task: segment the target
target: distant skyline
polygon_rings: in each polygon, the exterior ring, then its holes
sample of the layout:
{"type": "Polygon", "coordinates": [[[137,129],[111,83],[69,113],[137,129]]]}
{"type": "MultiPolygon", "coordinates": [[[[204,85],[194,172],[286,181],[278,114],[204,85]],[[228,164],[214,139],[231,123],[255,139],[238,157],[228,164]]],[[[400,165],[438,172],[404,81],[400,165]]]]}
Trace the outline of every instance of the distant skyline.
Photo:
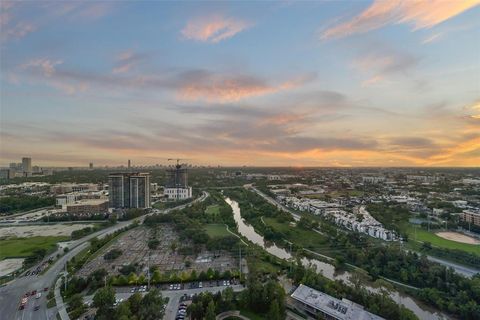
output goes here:
{"type": "Polygon", "coordinates": [[[449,166],[480,166],[480,5],[480,1],[392,1],[233,2],[85,1],[1,1],[0,9],[0,163],[21,162],[21,157],[31,157],[33,166],[97,166],[126,164],[128,158],[135,164],[153,165],[168,157],[187,158],[189,163],[231,166],[449,166]]]}

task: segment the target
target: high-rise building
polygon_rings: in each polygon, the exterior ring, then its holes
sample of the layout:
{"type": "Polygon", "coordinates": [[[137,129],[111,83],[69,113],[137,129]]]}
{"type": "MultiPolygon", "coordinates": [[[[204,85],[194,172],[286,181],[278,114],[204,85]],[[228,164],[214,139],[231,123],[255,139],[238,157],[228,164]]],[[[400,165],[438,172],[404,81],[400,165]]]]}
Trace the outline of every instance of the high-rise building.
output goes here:
{"type": "Polygon", "coordinates": [[[123,173],[111,173],[109,176],[109,207],[114,208],[151,208],[150,193],[150,173],[141,173],[125,172],[123,173]]]}
{"type": "Polygon", "coordinates": [[[167,169],[166,174],[166,183],[164,189],[164,194],[167,198],[172,199],[187,199],[192,197],[192,188],[188,186],[188,178],[187,169],[182,167],[179,163],[173,168],[167,169]]]}
{"type": "Polygon", "coordinates": [[[89,169],[93,169],[93,163],[89,163],[89,169]]]}
{"type": "Polygon", "coordinates": [[[128,163],[128,169],[132,168],[131,167],[131,161],[129,158],[128,163]]]}
{"type": "Polygon", "coordinates": [[[22,157],[22,162],[23,172],[29,173],[32,172],[32,163],[31,158],[25,157],[23,159],[22,157]]]}

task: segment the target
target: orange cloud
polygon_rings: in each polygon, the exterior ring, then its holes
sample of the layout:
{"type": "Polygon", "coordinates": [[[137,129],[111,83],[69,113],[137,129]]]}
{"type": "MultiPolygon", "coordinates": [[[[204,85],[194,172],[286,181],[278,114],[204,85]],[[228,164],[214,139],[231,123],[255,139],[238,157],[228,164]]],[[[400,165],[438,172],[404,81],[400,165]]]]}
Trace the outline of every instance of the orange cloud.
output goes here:
{"type": "Polygon", "coordinates": [[[321,37],[324,39],[345,37],[354,34],[363,33],[380,28],[386,25],[393,24],[407,23],[413,25],[414,29],[430,28],[451,18],[479,4],[480,0],[458,0],[454,1],[444,0],[392,0],[386,1],[380,0],[376,0],[372,5],[351,20],[332,27],[323,32],[321,37]]]}
{"type": "Polygon", "coordinates": [[[195,81],[191,81],[183,85],[178,91],[180,99],[191,101],[197,101],[201,100],[211,102],[235,102],[247,98],[260,96],[293,89],[310,80],[312,76],[299,77],[299,78],[284,82],[276,86],[270,85],[256,78],[244,77],[227,77],[220,75],[210,75],[212,76],[202,78],[195,81]]]}
{"type": "Polygon", "coordinates": [[[212,15],[214,16],[203,17],[195,19],[187,23],[187,24],[181,32],[184,38],[198,41],[215,43],[229,38],[249,27],[250,23],[239,19],[226,17],[219,15],[212,15]]]}

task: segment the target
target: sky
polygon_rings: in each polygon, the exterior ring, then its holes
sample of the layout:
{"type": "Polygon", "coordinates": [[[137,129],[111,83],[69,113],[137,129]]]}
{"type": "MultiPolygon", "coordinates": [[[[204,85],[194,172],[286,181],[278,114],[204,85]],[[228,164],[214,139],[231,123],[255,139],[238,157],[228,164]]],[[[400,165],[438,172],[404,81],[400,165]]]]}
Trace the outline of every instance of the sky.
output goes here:
{"type": "Polygon", "coordinates": [[[93,1],[0,1],[0,165],[21,161],[21,157],[30,156],[34,165],[57,166],[119,165],[130,159],[137,164],[165,163],[167,158],[182,158],[193,164],[236,166],[333,166],[346,167],[369,166],[480,166],[480,11],[479,0],[407,0],[384,1],[255,1],[229,2],[93,1]]]}

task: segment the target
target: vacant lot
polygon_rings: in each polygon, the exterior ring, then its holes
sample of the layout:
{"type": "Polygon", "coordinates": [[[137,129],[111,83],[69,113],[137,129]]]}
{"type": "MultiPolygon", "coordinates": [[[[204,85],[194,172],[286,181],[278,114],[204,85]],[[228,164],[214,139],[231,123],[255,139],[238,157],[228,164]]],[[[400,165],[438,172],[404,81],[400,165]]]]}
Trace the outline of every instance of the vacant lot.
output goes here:
{"type": "Polygon", "coordinates": [[[0,241],[0,260],[1,260],[7,257],[24,257],[28,256],[36,249],[45,249],[48,251],[55,249],[57,242],[68,240],[70,238],[64,236],[56,237],[52,236],[42,237],[36,236],[38,237],[24,238],[14,238],[0,241]]]}
{"type": "Polygon", "coordinates": [[[0,238],[6,239],[7,238],[20,238],[41,236],[44,237],[49,237],[70,236],[73,231],[82,229],[88,227],[94,227],[94,224],[56,224],[52,225],[33,225],[25,226],[3,227],[0,228],[0,238]]]}
{"type": "Polygon", "coordinates": [[[232,235],[232,234],[228,232],[225,225],[221,224],[209,224],[205,226],[205,230],[209,236],[213,238],[218,237],[223,237],[232,235]]]}
{"type": "Polygon", "coordinates": [[[0,261],[0,277],[2,277],[11,273],[16,270],[21,268],[24,259],[22,258],[16,258],[12,259],[7,259],[0,261]]]}
{"type": "Polygon", "coordinates": [[[416,241],[415,240],[422,242],[428,242],[437,247],[452,249],[457,249],[476,254],[480,256],[480,245],[468,244],[445,239],[439,236],[432,232],[429,232],[420,228],[416,228],[416,236],[415,234],[415,230],[412,226],[408,226],[407,230],[409,239],[416,241]]]}

